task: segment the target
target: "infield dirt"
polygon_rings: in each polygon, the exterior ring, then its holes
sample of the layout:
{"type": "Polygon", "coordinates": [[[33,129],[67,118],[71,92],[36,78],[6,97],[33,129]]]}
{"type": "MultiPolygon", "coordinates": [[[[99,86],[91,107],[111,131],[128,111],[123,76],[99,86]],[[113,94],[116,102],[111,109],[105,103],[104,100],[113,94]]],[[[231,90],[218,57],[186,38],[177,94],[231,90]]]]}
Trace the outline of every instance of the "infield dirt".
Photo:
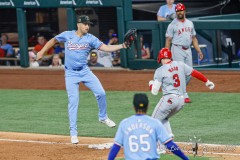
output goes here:
{"type": "MultiPolygon", "coordinates": [[[[69,136],[49,135],[5,132],[0,132],[0,160],[100,160],[107,159],[109,149],[101,150],[91,149],[87,148],[89,144],[95,144],[108,143],[114,140],[110,138],[99,138],[79,137],[80,143],[79,145],[75,145],[69,144],[69,136]]],[[[44,69],[40,70],[26,69],[4,69],[0,68],[0,89],[35,89],[58,90],[65,90],[64,74],[64,70],[52,70],[44,69]]],[[[105,90],[124,91],[148,91],[148,81],[153,78],[154,71],[152,70],[133,71],[127,70],[92,70],[100,80],[105,90]]],[[[240,75],[240,71],[201,71],[209,79],[214,82],[216,86],[213,92],[228,92],[226,93],[240,92],[240,87],[239,83],[240,75]]],[[[212,92],[200,81],[194,78],[193,77],[187,88],[188,92],[212,92]]],[[[217,154],[209,153],[208,155],[217,159],[236,160],[240,159],[240,150],[238,146],[235,150],[230,153],[217,154]]],[[[123,152],[122,149],[118,157],[123,157],[123,152]]],[[[82,84],[80,89],[87,90],[82,84]]]]}

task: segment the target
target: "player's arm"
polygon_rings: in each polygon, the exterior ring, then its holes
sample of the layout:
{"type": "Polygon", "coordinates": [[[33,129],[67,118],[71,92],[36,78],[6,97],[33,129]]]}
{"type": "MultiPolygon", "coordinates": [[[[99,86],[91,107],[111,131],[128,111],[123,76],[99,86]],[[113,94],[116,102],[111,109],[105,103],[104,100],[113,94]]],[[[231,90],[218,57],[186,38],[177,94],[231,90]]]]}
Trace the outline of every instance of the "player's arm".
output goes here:
{"type": "Polygon", "coordinates": [[[37,54],[37,56],[36,60],[38,60],[42,58],[45,52],[46,52],[58,42],[55,38],[51,38],[53,39],[49,40],[41,50],[41,52],[40,50],[37,54]]]}
{"type": "Polygon", "coordinates": [[[123,142],[124,136],[122,128],[124,122],[122,120],[119,125],[118,129],[115,136],[114,143],[114,144],[111,149],[109,153],[108,160],[114,160],[118,153],[121,148],[121,146],[124,146],[123,142]]]}
{"type": "Polygon", "coordinates": [[[183,160],[189,160],[189,159],[181,150],[173,140],[171,140],[164,143],[164,144],[168,150],[172,152],[174,154],[179,157],[183,160]]]}
{"type": "Polygon", "coordinates": [[[193,45],[197,52],[200,59],[201,61],[203,59],[203,55],[201,50],[198,44],[198,41],[195,35],[194,37],[193,35],[192,40],[193,45]]]}
{"type": "Polygon", "coordinates": [[[123,48],[127,48],[125,44],[124,43],[122,44],[114,45],[110,45],[102,44],[100,48],[98,48],[102,51],[109,52],[113,52],[119,50],[123,48]]]}
{"type": "Polygon", "coordinates": [[[114,160],[118,153],[121,148],[121,146],[119,144],[115,143],[114,144],[111,149],[108,156],[108,160],[114,160]]]}
{"type": "Polygon", "coordinates": [[[170,46],[172,42],[172,37],[166,37],[165,45],[165,49],[166,48],[170,49],[170,46]]]}
{"type": "Polygon", "coordinates": [[[215,87],[214,83],[210,81],[201,73],[194,69],[193,70],[191,74],[191,76],[192,76],[204,82],[206,86],[210,89],[213,89],[215,87]]]}

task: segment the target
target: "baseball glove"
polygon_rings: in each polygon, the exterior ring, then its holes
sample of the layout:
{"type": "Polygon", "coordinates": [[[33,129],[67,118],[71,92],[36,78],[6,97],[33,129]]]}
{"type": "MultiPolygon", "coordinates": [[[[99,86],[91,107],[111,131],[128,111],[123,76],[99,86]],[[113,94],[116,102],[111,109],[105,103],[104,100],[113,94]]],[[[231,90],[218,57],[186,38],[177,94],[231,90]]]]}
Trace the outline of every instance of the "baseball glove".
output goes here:
{"type": "Polygon", "coordinates": [[[129,29],[125,35],[124,36],[124,43],[127,48],[130,48],[134,41],[136,40],[137,36],[137,29],[129,29]]]}

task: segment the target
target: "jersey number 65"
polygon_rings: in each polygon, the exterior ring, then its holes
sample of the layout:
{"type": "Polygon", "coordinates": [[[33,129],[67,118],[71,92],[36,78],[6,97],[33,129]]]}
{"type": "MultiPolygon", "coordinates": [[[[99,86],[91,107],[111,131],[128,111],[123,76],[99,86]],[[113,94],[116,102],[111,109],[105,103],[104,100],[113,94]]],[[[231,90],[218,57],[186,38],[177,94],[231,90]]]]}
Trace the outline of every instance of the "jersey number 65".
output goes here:
{"type": "Polygon", "coordinates": [[[148,136],[149,138],[149,134],[143,134],[138,136],[136,135],[131,135],[129,138],[129,147],[131,152],[139,152],[137,151],[141,150],[145,152],[150,150],[150,145],[149,141],[147,141],[148,136]]]}

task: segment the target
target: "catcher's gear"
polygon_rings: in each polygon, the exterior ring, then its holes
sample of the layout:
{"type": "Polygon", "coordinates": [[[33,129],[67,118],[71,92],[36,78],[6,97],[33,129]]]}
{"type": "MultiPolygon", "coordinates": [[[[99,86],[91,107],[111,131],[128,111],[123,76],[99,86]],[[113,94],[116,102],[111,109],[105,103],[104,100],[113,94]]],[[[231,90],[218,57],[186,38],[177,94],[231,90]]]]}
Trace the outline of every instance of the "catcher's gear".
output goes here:
{"type": "Polygon", "coordinates": [[[130,48],[134,41],[136,40],[137,36],[137,30],[135,29],[129,29],[125,35],[124,36],[124,43],[127,48],[130,48]]]}
{"type": "Polygon", "coordinates": [[[160,62],[161,64],[161,60],[165,58],[172,59],[172,55],[171,51],[167,48],[162,48],[159,52],[157,60],[159,64],[160,62]]]}
{"type": "Polygon", "coordinates": [[[215,86],[214,83],[208,80],[205,84],[209,89],[214,89],[215,86]]]}
{"type": "Polygon", "coordinates": [[[176,12],[186,10],[185,6],[181,3],[178,3],[175,8],[175,10],[176,12]]]}

